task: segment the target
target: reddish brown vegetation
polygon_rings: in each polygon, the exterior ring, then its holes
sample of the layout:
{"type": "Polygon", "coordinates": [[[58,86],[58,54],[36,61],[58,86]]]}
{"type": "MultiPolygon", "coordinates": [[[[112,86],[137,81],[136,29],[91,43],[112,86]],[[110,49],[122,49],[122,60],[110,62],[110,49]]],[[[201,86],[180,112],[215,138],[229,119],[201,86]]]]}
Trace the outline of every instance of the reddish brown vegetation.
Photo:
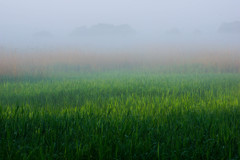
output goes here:
{"type": "Polygon", "coordinates": [[[94,52],[89,53],[78,51],[63,50],[59,51],[33,51],[19,52],[15,50],[1,51],[0,54],[0,75],[7,74],[16,75],[23,71],[28,72],[45,71],[47,67],[59,64],[87,66],[94,70],[105,68],[117,68],[133,66],[137,67],[141,66],[142,67],[156,67],[160,65],[172,65],[195,64],[201,64],[205,66],[213,66],[219,68],[226,68],[226,72],[229,69],[234,69],[235,72],[240,72],[240,56],[238,50],[219,50],[191,51],[181,51],[174,49],[170,50],[158,49],[150,49],[152,50],[130,51],[125,51],[116,53],[104,52],[106,53],[94,52]]]}

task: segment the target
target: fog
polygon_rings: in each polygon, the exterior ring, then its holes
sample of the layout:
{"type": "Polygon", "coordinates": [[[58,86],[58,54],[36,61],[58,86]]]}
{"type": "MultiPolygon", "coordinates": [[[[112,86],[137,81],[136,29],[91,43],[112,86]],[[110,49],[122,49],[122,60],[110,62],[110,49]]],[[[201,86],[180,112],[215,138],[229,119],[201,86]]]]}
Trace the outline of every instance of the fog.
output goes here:
{"type": "Polygon", "coordinates": [[[12,0],[1,0],[0,4],[0,42],[1,46],[12,46],[21,48],[26,47],[54,47],[58,46],[105,47],[121,47],[148,44],[178,44],[182,43],[191,45],[191,43],[200,44],[226,44],[226,45],[239,43],[239,30],[234,34],[222,34],[219,30],[222,24],[240,21],[240,12],[239,10],[240,2],[235,0],[224,0],[220,1],[216,0],[209,1],[205,0],[197,0],[193,1],[189,0],[176,1],[178,0],[164,1],[150,0],[152,1],[136,0],[129,1],[125,0],[117,0],[113,1],[109,0],[99,0],[80,1],[74,0],[70,1],[58,0],[53,0],[49,1],[45,0],[40,1],[24,0],[20,1],[12,0]],[[121,33],[120,25],[131,28],[133,33],[121,33]],[[74,31],[80,28],[84,28],[87,33],[73,36],[74,31]],[[93,27],[98,28],[98,31],[94,31],[93,27]],[[95,33],[103,31],[102,34],[95,33]],[[101,24],[106,26],[101,28],[101,24]],[[117,34],[119,28],[119,33],[117,34]]]}
{"type": "Polygon", "coordinates": [[[1,57],[0,61],[3,69],[5,64],[18,60],[23,64],[27,62],[33,64],[39,63],[44,65],[51,60],[57,63],[64,61],[79,63],[87,63],[115,63],[119,62],[126,63],[143,63],[145,60],[149,64],[161,63],[171,61],[171,63],[185,62],[184,57],[192,57],[191,60],[195,61],[204,55],[205,57],[211,55],[211,59],[228,57],[228,64],[233,60],[237,65],[240,46],[240,1],[234,0],[213,0],[209,1],[205,0],[184,0],[180,1],[174,0],[167,1],[153,0],[148,1],[144,0],[100,0],[73,0],[69,1],[63,0],[43,0],[39,1],[25,0],[18,1],[14,0],[0,0],[0,49],[1,57]],[[11,55],[15,55],[15,58],[10,59],[11,55]],[[26,56],[21,58],[21,54],[26,56]],[[227,55],[233,55],[231,58],[227,55]]]}

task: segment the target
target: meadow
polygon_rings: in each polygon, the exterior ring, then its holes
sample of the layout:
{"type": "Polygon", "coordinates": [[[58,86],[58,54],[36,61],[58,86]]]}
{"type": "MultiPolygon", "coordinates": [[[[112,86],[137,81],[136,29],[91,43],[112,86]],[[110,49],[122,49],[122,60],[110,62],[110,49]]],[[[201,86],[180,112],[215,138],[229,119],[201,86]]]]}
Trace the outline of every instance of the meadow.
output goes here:
{"type": "Polygon", "coordinates": [[[52,73],[47,76],[25,75],[15,77],[7,75],[1,75],[0,84],[0,159],[118,159],[215,159],[240,159],[240,74],[233,72],[218,72],[214,69],[207,71],[194,65],[181,68],[177,67],[171,70],[132,70],[126,69],[102,71],[65,71],[52,73]]]}
{"type": "Polygon", "coordinates": [[[168,159],[201,159],[205,160],[228,159],[240,159],[240,75],[239,50],[207,50],[198,53],[191,51],[177,49],[167,50],[162,50],[151,48],[151,52],[140,48],[138,52],[128,51],[119,51],[119,53],[88,53],[72,50],[43,51],[39,50],[33,51],[0,50],[0,159],[43,159],[168,159]]]}

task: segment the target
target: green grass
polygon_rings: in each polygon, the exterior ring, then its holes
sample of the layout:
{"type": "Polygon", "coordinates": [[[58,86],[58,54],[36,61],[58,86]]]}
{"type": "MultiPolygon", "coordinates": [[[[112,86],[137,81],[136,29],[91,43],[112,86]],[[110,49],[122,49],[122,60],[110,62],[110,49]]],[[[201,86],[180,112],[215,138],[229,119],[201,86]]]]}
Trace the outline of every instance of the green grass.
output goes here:
{"type": "Polygon", "coordinates": [[[2,79],[0,83],[0,159],[119,159],[214,159],[240,159],[240,73],[160,73],[156,71],[149,72],[139,71],[103,71],[101,72],[77,72],[56,74],[55,76],[46,78],[21,78],[16,80],[2,79]]]}

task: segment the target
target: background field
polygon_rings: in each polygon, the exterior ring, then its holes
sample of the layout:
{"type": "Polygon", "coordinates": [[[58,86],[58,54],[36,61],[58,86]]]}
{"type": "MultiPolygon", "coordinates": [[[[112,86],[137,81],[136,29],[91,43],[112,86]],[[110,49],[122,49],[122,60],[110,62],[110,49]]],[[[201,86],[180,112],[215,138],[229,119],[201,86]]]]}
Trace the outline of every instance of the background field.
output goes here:
{"type": "Polygon", "coordinates": [[[77,71],[64,65],[54,72],[48,71],[44,76],[40,74],[9,75],[2,75],[0,85],[0,159],[240,159],[240,76],[235,69],[222,70],[216,67],[189,64],[174,67],[164,66],[153,69],[113,69],[105,71],[100,71],[87,68],[77,71]]]}

